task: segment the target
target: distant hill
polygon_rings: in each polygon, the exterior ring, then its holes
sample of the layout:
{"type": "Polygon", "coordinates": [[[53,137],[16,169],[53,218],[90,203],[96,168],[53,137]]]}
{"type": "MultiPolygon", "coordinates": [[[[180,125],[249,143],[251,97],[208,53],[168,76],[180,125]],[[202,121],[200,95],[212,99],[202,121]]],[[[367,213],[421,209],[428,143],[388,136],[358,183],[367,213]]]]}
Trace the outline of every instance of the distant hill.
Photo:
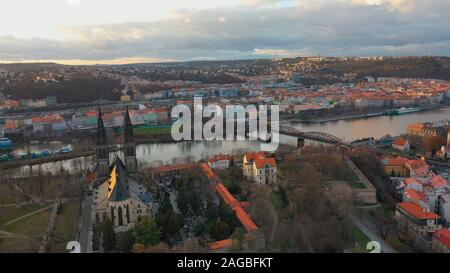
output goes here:
{"type": "Polygon", "coordinates": [[[28,72],[53,69],[59,68],[65,66],[60,64],[52,63],[17,63],[5,64],[0,63],[0,71],[3,70],[10,72],[28,72]]]}
{"type": "Polygon", "coordinates": [[[60,82],[35,83],[30,79],[11,84],[7,86],[8,94],[12,96],[15,99],[22,99],[33,98],[35,99],[44,98],[48,96],[56,96],[58,103],[79,103],[90,102],[99,99],[119,100],[121,93],[118,91],[122,89],[120,81],[105,77],[96,77],[80,75],[66,81],[60,82]]]}
{"type": "Polygon", "coordinates": [[[422,78],[450,80],[450,58],[446,57],[400,57],[398,58],[388,58],[381,60],[356,60],[338,61],[327,63],[326,67],[323,69],[322,73],[328,73],[342,75],[345,73],[355,73],[359,76],[390,77],[422,78]]]}

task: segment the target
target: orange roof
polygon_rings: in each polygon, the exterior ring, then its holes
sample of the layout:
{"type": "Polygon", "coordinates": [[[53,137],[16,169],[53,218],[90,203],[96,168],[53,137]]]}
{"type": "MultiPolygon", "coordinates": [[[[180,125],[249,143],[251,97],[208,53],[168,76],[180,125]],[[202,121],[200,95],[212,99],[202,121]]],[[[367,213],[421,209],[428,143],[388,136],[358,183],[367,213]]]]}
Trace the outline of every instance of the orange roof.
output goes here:
{"type": "Polygon", "coordinates": [[[408,160],[408,165],[410,165],[412,169],[418,168],[422,166],[426,165],[426,164],[423,160],[417,159],[413,160],[408,160]]]}
{"type": "Polygon", "coordinates": [[[231,157],[227,155],[217,155],[213,157],[208,160],[208,161],[212,163],[220,160],[231,160],[231,157]]]}
{"type": "Polygon", "coordinates": [[[388,158],[387,161],[387,165],[402,166],[404,166],[408,161],[408,159],[406,158],[398,157],[396,158],[388,158]]]}
{"type": "Polygon", "coordinates": [[[63,119],[61,115],[57,114],[53,115],[51,115],[35,117],[32,117],[32,122],[35,123],[48,123],[59,122],[63,121],[63,119]]]}
{"type": "Polygon", "coordinates": [[[393,143],[393,145],[404,146],[405,146],[405,145],[407,142],[407,140],[401,137],[399,138],[397,138],[393,143]]]}
{"type": "Polygon", "coordinates": [[[208,244],[208,248],[212,250],[215,250],[223,248],[230,247],[232,245],[233,241],[230,239],[224,239],[226,240],[216,241],[208,244]]]}
{"type": "Polygon", "coordinates": [[[148,169],[153,173],[159,173],[163,172],[179,170],[188,168],[189,167],[193,165],[191,164],[184,163],[182,164],[167,165],[153,168],[148,169]]]}
{"type": "Polygon", "coordinates": [[[433,188],[438,189],[447,186],[448,181],[441,176],[434,176],[431,180],[431,184],[433,188]]]}
{"type": "Polygon", "coordinates": [[[441,217],[433,212],[427,211],[414,202],[402,202],[397,205],[409,214],[418,219],[437,219],[441,217]]]}
{"type": "Polygon", "coordinates": [[[443,229],[436,231],[433,235],[434,239],[435,238],[443,244],[447,246],[447,248],[450,248],[450,230],[448,229],[443,229]]]}
{"type": "Polygon", "coordinates": [[[255,159],[255,162],[256,168],[261,169],[259,168],[264,168],[266,164],[267,164],[272,167],[274,167],[276,166],[276,162],[274,158],[261,158],[259,157],[255,159]]]}
{"type": "Polygon", "coordinates": [[[417,124],[412,124],[408,126],[408,128],[421,130],[424,126],[424,125],[420,123],[415,123],[417,124]]]}
{"type": "Polygon", "coordinates": [[[248,161],[252,161],[256,159],[258,157],[265,157],[265,153],[261,151],[259,152],[246,152],[244,155],[247,160],[248,161]]]}
{"type": "Polygon", "coordinates": [[[233,208],[239,220],[246,230],[248,232],[258,229],[258,228],[255,223],[251,220],[250,216],[244,211],[242,207],[237,206],[233,208]]]}
{"type": "Polygon", "coordinates": [[[239,205],[239,203],[233,196],[226,188],[222,183],[217,183],[215,187],[217,192],[218,192],[225,202],[233,208],[234,207],[239,205]]]}
{"type": "Polygon", "coordinates": [[[421,201],[425,200],[425,196],[421,193],[416,191],[417,190],[412,189],[408,189],[403,193],[410,199],[412,199],[417,201],[421,201]]]}
{"type": "Polygon", "coordinates": [[[200,166],[209,179],[218,179],[217,175],[215,174],[209,166],[208,164],[204,163],[200,163],[200,166]]]}
{"type": "Polygon", "coordinates": [[[411,178],[406,178],[404,181],[405,184],[408,185],[409,185],[413,183],[417,183],[421,184],[420,181],[417,181],[419,180],[413,177],[409,177],[411,178]]]}

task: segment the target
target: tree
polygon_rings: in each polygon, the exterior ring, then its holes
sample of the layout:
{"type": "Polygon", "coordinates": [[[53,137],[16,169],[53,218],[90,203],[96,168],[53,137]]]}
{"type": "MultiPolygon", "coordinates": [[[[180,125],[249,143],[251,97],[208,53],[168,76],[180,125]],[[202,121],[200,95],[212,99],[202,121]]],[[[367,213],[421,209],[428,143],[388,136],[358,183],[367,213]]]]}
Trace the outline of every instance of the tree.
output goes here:
{"type": "Polygon", "coordinates": [[[230,230],[229,226],[226,222],[222,221],[219,221],[215,223],[211,229],[210,232],[211,237],[215,239],[216,240],[222,240],[226,239],[229,235],[230,234],[230,230]]]}
{"type": "Polygon", "coordinates": [[[240,228],[236,228],[236,230],[230,235],[230,239],[234,240],[233,241],[233,243],[232,248],[233,252],[237,252],[243,249],[242,243],[245,237],[245,231],[243,228],[239,227],[240,228]]]}
{"type": "Polygon", "coordinates": [[[135,239],[133,235],[133,230],[129,230],[119,235],[117,245],[118,251],[123,253],[127,253],[131,252],[133,246],[135,242],[135,239]]]}
{"type": "Polygon", "coordinates": [[[108,218],[103,222],[102,227],[102,234],[103,244],[102,244],[105,251],[105,252],[109,252],[115,249],[116,243],[116,235],[112,221],[108,218]]]}
{"type": "Polygon", "coordinates": [[[176,235],[182,227],[184,222],[183,223],[183,219],[182,215],[179,214],[174,212],[170,212],[167,218],[167,225],[166,227],[168,235],[176,235]]]}
{"type": "Polygon", "coordinates": [[[188,209],[188,198],[187,191],[185,183],[184,184],[183,182],[178,191],[177,200],[178,207],[183,215],[184,215],[187,213],[188,209]]]}
{"type": "Polygon", "coordinates": [[[429,152],[436,153],[436,151],[440,150],[441,147],[446,145],[446,142],[444,138],[440,136],[429,136],[427,137],[423,137],[422,141],[421,142],[421,147],[424,151],[429,152]]]}
{"type": "Polygon", "coordinates": [[[152,218],[148,217],[142,217],[141,219],[136,225],[132,232],[133,235],[137,243],[139,243],[143,244],[147,246],[151,246],[155,245],[159,243],[161,239],[161,232],[156,223],[152,218]]]}
{"type": "Polygon", "coordinates": [[[211,200],[208,200],[207,205],[207,209],[206,214],[208,221],[212,221],[218,218],[218,212],[217,208],[211,200]]]}

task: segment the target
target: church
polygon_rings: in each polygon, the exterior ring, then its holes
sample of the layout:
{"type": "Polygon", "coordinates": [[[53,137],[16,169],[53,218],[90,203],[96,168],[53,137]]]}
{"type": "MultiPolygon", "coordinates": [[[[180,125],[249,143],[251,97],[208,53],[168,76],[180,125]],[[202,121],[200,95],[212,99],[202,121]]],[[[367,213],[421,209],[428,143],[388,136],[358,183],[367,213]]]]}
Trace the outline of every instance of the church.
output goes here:
{"type": "Polygon", "coordinates": [[[138,162],[136,156],[136,149],[134,139],[133,129],[128,109],[127,110],[124,117],[125,126],[124,131],[123,160],[118,156],[115,157],[110,164],[110,160],[106,130],[103,121],[100,108],[98,112],[97,129],[97,143],[95,148],[96,156],[96,178],[93,183],[93,201],[91,221],[94,226],[102,223],[107,217],[111,220],[117,233],[126,231],[134,226],[141,216],[154,216],[154,212],[155,207],[150,195],[147,191],[138,172],[138,162]]]}

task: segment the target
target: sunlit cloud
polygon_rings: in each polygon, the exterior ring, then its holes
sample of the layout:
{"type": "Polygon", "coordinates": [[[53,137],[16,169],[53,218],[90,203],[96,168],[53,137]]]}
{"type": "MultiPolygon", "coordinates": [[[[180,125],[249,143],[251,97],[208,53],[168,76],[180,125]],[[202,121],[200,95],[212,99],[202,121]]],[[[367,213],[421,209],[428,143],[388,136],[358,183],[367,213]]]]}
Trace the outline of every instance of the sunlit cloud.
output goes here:
{"type": "MultiPolygon", "coordinates": [[[[201,8],[170,10],[165,17],[157,20],[126,20],[110,23],[83,24],[82,16],[79,24],[60,24],[55,26],[59,38],[0,36],[0,60],[7,61],[40,60],[55,60],[81,63],[156,62],[170,60],[199,60],[289,57],[312,55],[346,56],[363,55],[441,55],[450,56],[450,38],[448,31],[450,27],[450,0],[335,0],[251,1],[244,4],[239,0],[232,3],[212,6],[206,9],[201,8]]],[[[80,7],[87,5],[88,1],[82,1],[80,7]]]]}

